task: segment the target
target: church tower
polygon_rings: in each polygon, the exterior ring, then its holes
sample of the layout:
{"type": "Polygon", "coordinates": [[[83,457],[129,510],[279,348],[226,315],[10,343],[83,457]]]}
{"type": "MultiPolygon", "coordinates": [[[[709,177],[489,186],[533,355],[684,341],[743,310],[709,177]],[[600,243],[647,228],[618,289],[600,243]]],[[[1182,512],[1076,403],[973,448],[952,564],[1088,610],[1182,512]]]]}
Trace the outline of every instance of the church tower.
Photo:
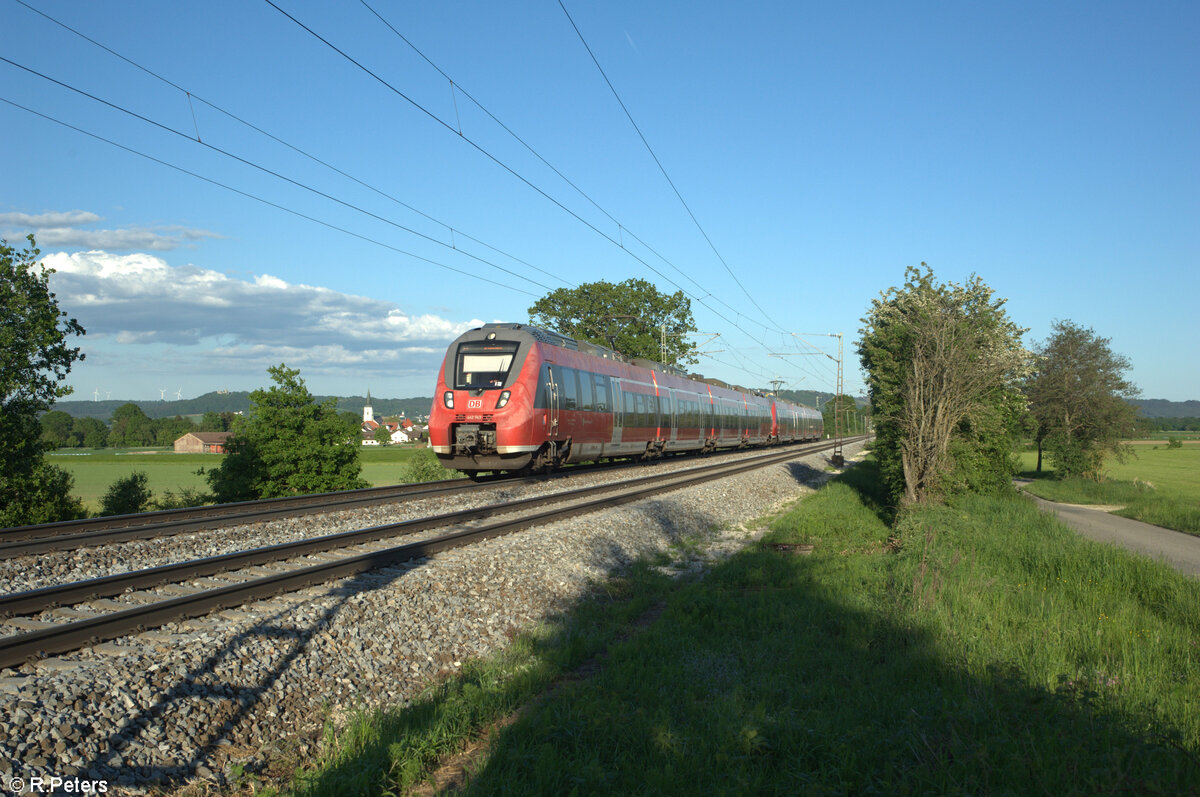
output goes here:
{"type": "Polygon", "coordinates": [[[366,403],[363,409],[363,422],[365,423],[374,421],[373,410],[369,389],[368,387],[366,403]]]}

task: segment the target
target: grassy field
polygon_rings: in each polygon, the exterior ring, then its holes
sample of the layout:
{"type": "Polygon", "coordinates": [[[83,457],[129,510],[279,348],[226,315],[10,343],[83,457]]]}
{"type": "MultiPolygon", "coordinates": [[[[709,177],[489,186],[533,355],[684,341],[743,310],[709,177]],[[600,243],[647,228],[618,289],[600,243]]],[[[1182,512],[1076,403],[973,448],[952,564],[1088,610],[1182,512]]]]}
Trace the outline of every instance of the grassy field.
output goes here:
{"type": "Polygon", "coordinates": [[[1000,794],[1195,793],[1200,773],[1200,584],[1150,561],[1090,543],[1019,498],[973,498],[945,507],[913,512],[895,528],[880,501],[876,468],[863,464],[773,522],[765,540],[712,569],[702,581],[672,581],[642,562],[558,620],[517,639],[505,653],[487,661],[466,663],[463,675],[435,685],[411,708],[366,714],[328,735],[326,755],[300,770],[291,789],[302,794],[401,794],[429,775],[430,767],[477,736],[487,736],[489,751],[472,776],[467,794],[995,793],[1000,794]],[[771,543],[808,543],[810,555],[780,554],[771,543]],[[647,627],[630,631],[636,617],[647,627]]]}
{"type": "MultiPolygon", "coordinates": [[[[220,454],[178,454],[169,448],[141,448],[136,449],[61,449],[50,454],[49,461],[69,471],[74,477],[74,492],[93,513],[99,510],[100,500],[113,482],[136,471],[146,472],[150,490],[158,497],[168,490],[178,493],[181,486],[197,490],[208,490],[204,476],[196,474],[199,469],[210,469],[219,465],[223,458],[220,454]]],[[[360,451],[363,478],[375,486],[400,483],[404,464],[420,450],[414,446],[387,446],[383,447],[363,447],[360,451]]]]}
{"type": "Polygon", "coordinates": [[[1200,445],[1189,444],[1173,449],[1161,445],[1140,445],[1132,447],[1134,455],[1124,463],[1110,462],[1106,469],[1106,480],[1098,483],[1083,479],[1058,481],[1052,478],[1054,472],[1044,467],[1040,479],[1035,472],[1036,454],[1028,451],[1022,454],[1023,476],[1038,479],[1026,489],[1046,499],[1070,503],[1115,505],[1123,507],[1117,514],[1185,532],[1200,534],[1200,445]]]}

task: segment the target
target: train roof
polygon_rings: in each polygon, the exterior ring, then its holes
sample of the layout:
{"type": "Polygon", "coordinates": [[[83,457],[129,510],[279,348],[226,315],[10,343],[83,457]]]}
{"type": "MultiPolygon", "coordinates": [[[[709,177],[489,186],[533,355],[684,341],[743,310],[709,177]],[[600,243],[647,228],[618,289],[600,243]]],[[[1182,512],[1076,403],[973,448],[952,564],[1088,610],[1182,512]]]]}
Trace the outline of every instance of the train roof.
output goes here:
{"type": "Polygon", "coordinates": [[[581,352],[688,379],[698,381],[715,386],[764,397],[773,395],[766,392],[729,384],[717,379],[705,377],[699,374],[690,374],[678,367],[643,358],[629,358],[615,350],[586,341],[581,341],[554,331],[519,323],[489,323],[471,331],[497,330],[514,331],[527,334],[539,342],[581,352]]]}

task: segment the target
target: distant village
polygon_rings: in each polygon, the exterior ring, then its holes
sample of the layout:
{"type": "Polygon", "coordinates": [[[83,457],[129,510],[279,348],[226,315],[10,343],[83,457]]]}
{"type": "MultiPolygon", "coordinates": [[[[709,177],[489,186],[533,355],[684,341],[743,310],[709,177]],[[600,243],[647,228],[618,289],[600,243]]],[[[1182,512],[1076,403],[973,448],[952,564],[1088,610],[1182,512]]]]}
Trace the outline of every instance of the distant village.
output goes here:
{"type": "Polygon", "coordinates": [[[363,409],[363,418],[361,426],[361,446],[381,445],[379,430],[384,427],[387,431],[390,443],[416,443],[426,441],[428,437],[428,423],[420,425],[402,415],[390,418],[375,419],[368,390],[367,403],[363,409]]]}
{"type": "MultiPolygon", "coordinates": [[[[360,430],[360,445],[365,446],[375,446],[387,444],[420,443],[428,440],[428,424],[415,422],[401,414],[397,416],[376,419],[369,392],[363,409],[360,430]]],[[[174,452],[179,453],[226,453],[226,445],[232,431],[196,431],[187,433],[174,440],[174,452]]]]}

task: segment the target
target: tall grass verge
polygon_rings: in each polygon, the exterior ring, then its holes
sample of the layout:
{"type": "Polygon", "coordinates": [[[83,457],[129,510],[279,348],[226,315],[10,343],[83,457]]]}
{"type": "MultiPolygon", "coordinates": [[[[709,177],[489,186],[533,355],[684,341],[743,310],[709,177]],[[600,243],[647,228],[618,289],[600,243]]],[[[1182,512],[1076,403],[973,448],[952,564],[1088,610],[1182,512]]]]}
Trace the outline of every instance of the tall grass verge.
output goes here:
{"type": "Polygon", "coordinates": [[[1195,612],[1200,586],[1154,564],[1087,543],[1019,498],[973,498],[953,506],[912,512],[890,527],[872,464],[858,467],[776,521],[762,545],[717,568],[701,583],[680,585],[653,630],[616,647],[602,673],[554,697],[501,736],[472,793],[1002,793],[1189,792],[1200,782],[1200,621],[1195,612]],[[785,541],[814,545],[809,556],[781,555],[772,546],[785,541]]]}
{"type": "Polygon", "coordinates": [[[320,767],[296,780],[304,793],[397,793],[423,778],[434,760],[521,702],[527,707],[512,726],[494,731],[490,755],[467,787],[474,794],[923,793],[1091,794],[1099,792],[1196,793],[1200,770],[1200,585],[1158,565],[1082,539],[1020,498],[970,497],[949,506],[908,511],[897,522],[882,501],[875,467],[870,463],[854,468],[774,522],[763,542],[714,567],[702,581],[666,582],[642,566],[622,584],[620,601],[587,601],[553,630],[522,638],[485,679],[475,670],[432,691],[422,704],[346,732],[320,767]],[[653,626],[623,641],[618,627],[656,600],[667,606],[653,626]],[[608,646],[599,671],[544,692],[555,676],[608,646]],[[809,556],[780,550],[779,543],[811,544],[809,556]]]}

